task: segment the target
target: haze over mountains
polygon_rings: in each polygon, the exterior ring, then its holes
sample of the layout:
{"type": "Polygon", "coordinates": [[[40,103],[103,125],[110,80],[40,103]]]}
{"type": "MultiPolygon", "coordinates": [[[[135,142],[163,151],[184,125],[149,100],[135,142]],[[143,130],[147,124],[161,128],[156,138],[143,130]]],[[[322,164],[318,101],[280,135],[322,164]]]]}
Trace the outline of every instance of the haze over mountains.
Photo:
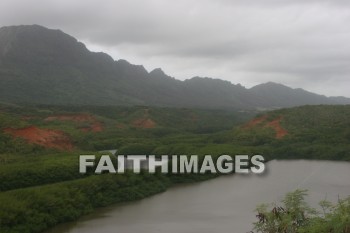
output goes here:
{"type": "Polygon", "coordinates": [[[92,52],[74,38],[58,30],[53,30],[37,25],[29,26],[14,26],[0,28],[0,102],[21,103],[74,105],[143,105],[177,107],[217,108],[247,109],[289,107],[310,104],[350,104],[350,99],[343,97],[328,97],[316,94],[300,89],[293,89],[277,83],[269,83],[261,84],[249,89],[229,82],[217,79],[195,77],[184,81],[177,80],[167,75],[160,68],[149,72],[142,66],[131,64],[124,60],[114,61],[108,54],[92,52]]]}

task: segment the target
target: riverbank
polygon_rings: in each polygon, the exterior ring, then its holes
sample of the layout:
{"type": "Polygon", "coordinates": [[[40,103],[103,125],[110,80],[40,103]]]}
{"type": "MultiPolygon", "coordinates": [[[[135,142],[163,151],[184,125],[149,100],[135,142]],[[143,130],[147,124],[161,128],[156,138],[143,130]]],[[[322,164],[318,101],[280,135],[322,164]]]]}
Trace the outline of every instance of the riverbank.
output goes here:
{"type": "Polygon", "coordinates": [[[98,209],[92,213],[73,222],[55,227],[45,233],[133,233],[137,232],[150,233],[158,232],[177,233],[206,233],[249,232],[252,228],[252,223],[257,221],[255,209],[258,204],[265,203],[278,203],[284,198],[285,194],[298,188],[309,190],[309,195],[306,200],[313,207],[317,208],[319,201],[326,199],[331,202],[337,203],[338,197],[342,199],[347,197],[350,193],[350,181],[341,177],[350,177],[350,162],[295,160],[274,160],[267,163],[268,171],[263,175],[233,175],[223,176],[203,182],[181,185],[174,185],[168,188],[167,191],[138,201],[127,202],[98,209]]]}
{"type": "MultiPolygon", "coordinates": [[[[16,189],[0,193],[0,228],[2,233],[34,233],[41,232],[58,224],[75,220],[82,216],[87,214],[98,208],[122,202],[138,200],[158,193],[163,192],[173,184],[196,182],[206,180],[217,176],[212,174],[200,175],[193,174],[185,175],[178,175],[148,174],[148,172],[137,174],[129,172],[124,174],[115,174],[91,175],[84,178],[44,185],[32,187],[16,189]]],[[[35,177],[26,177],[30,179],[35,177]]]]}

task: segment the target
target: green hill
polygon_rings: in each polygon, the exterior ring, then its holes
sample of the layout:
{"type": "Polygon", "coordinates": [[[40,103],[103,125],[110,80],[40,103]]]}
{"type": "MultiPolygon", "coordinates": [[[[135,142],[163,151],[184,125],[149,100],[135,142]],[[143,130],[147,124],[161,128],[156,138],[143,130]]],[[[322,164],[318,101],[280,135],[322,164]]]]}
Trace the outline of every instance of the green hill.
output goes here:
{"type": "Polygon", "coordinates": [[[291,159],[299,158],[308,159],[350,160],[350,105],[340,106],[335,106],[319,105],[317,106],[305,106],[287,109],[281,109],[261,114],[250,121],[237,128],[234,132],[230,134],[234,143],[266,148],[265,152],[267,156],[272,158],[291,159]]]}
{"type": "Polygon", "coordinates": [[[245,112],[218,110],[205,110],[178,108],[163,108],[139,106],[133,107],[103,107],[79,107],[37,106],[26,107],[9,105],[0,105],[0,136],[2,140],[0,144],[0,153],[12,153],[19,154],[44,153],[48,150],[55,151],[89,150],[94,151],[116,148],[135,147],[139,153],[151,153],[153,149],[167,145],[171,147],[176,147],[177,143],[184,143],[191,147],[196,140],[205,145],[208,135],[229,130],[253,116],[256,112],[245,112]],[[138,150],[143,147],[146,151],[138,150]]]}
{"type": "Polygon", "coordinates": [[[25,154],[45,154],[48,150],[52,152],[62,151],[82,150],[95,151],[116,148],[125,153],[148,154],[169,154],[173,153],[206,154],[235,154],[239,153],[262,154],[269,159],[277,158],[288,159],[298,158],[313,159],[350,160],[350,106],[329,106],[325,105],[311,106],[304,106],[261,113],[251,120],[247,120],[257,112],[223,111],[172,108],[138,107],[59,107],[50,106],[16,107],[3,105],[0,109],[0,135],[1,139],[0,148],[0,153],[25,154]],[[43,136],[46,143],[42,143],[43,136]]]}

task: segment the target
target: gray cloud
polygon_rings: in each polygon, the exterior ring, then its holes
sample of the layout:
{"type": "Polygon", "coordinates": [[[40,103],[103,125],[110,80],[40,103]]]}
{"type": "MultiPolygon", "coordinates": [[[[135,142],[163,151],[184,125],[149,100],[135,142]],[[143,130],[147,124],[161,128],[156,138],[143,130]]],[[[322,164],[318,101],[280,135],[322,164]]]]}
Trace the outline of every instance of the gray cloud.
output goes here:
{"type": "Polygon", "coordinates": [[[326,95],[342,95],[349,96],[350,78],[350,44],[350,1],[342,0],[208,0],[181,0],[177,1],[165,0],[109,0],[101,1],[83,0],[71,1],[65,0],[57,1],[35,0],[31,1],[3,0],[0,4],[0,26],[24,24],[38,24],[52,28],[58,28],[76,37],[93,50],[101,50],[112,55],[116,59],[123,58],[137,64],[144,64],[147,69],[161,67],[170,75],[180,79],[189,78],[193,76],[207,76],[224,79],[250,86],[268,81],[273,81],[296,87],[300,87],[326,95]]]}

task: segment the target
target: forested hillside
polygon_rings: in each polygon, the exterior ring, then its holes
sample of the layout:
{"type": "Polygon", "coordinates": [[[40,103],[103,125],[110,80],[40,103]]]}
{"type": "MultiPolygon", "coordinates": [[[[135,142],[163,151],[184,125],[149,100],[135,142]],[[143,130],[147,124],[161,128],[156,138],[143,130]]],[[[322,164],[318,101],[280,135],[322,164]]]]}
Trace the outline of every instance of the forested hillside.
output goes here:
{"type": "Polygon", "coordinates": [[[206,109],[253,109],[262,108],[266,109],[295,106],[309,104],[343,104],[350,103],[349,98],[329,98],[299,89],[293,89],[280,84],[270,83],[259,85],[250,89],[218,79],[196,77],[183,81],[178,80],[167,75],[159,68],[149,72],[141,65],[134,65],[122,59],[115,61],[108,54],[91,52],[81,42],[59,30],[52,30],[36,25],[30,26],[14,26],[0,28],[0,102],[22,103],[74,105],[138,105],[199,108],[206,109]]]}
{"type": "Polygon", "coordinates": [[[305,106],[287,109],[282,109],[266,113],[260,114],[255,118],[242,126],[237,128],[232,135],[233,143],[260,146],[267,149],[266,153],[273,158],[290,159],[300,158],[315,159],[350,160],[350,106],[332,106],[320,105],[318,106],[305,106]]]}

